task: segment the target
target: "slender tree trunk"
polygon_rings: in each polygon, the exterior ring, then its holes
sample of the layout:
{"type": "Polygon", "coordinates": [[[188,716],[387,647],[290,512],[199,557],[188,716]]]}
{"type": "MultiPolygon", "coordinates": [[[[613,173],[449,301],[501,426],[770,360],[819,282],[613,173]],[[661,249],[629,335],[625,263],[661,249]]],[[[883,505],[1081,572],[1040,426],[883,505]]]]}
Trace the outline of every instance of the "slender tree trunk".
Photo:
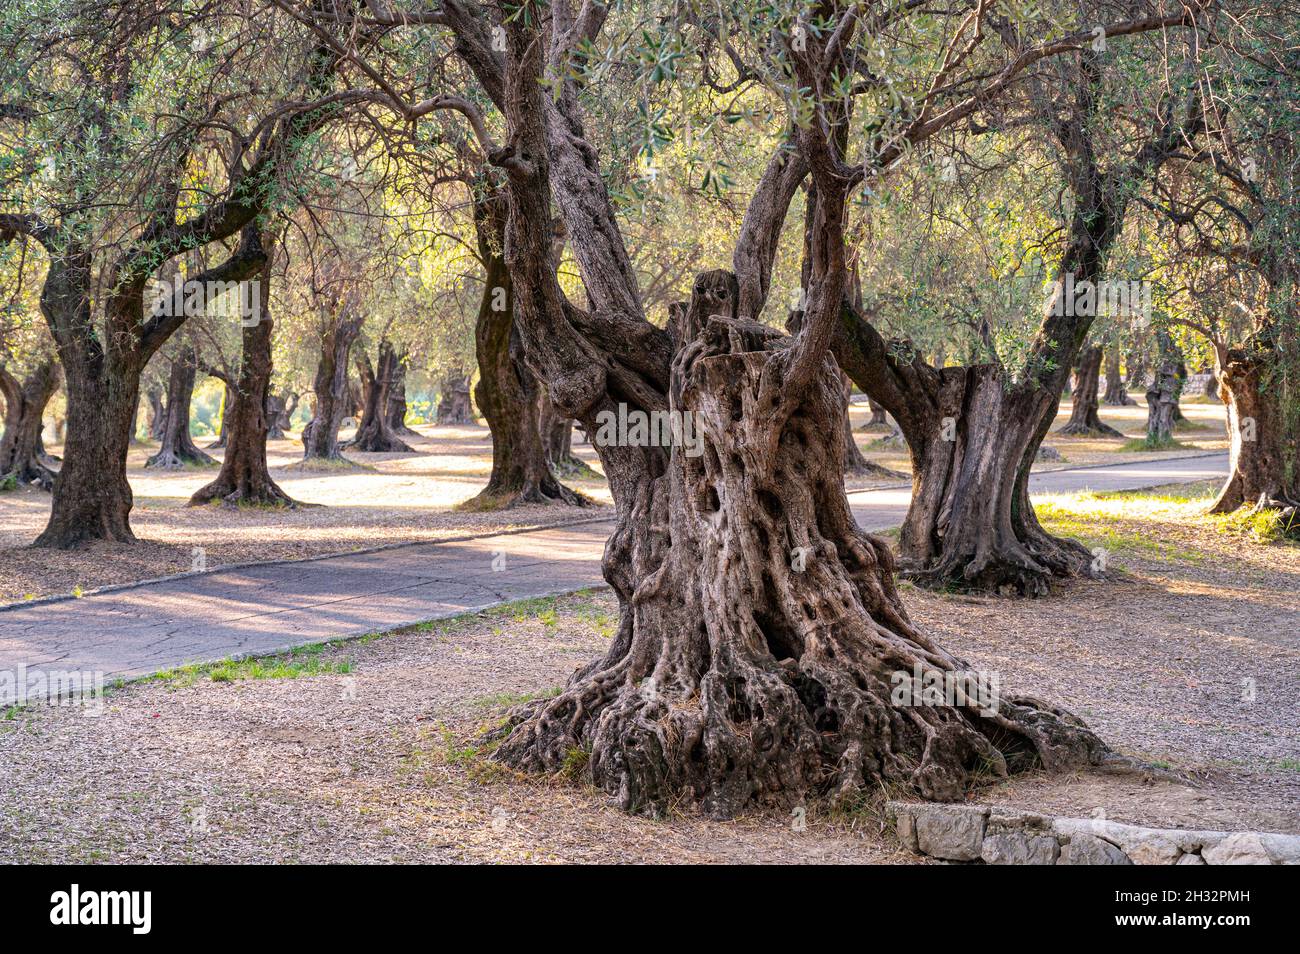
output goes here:
{"type": "Polygon", "coordinates": [[[1076,371],[1076,386],[1074,391],[1071,418],[1057,433],[1084,436],[1124,437],[1121,432],[1101,421],[1098,414],[1098,397],[1100,370],[1103,356],[1101,347],[1094,345],[1083,350],[1080,354],[1076,371]]]}
{"type": "Polygon", "coordinates": [[[233,392],[227,429],[227,448],[219,474],[212,482],[194,493],[190,501],[191,506],[219,501],[228,506],[246,505],[296,507],[295,503],[270,476],[267,462],[266,447],[271,416],[268,407],[272,370],[272,339],[274,323],[270,313],[270,291],[272,252],[269,239],[264,236],[261,240],[267,259],[260,276],[261,316],[257,324],[242,326],[241,363],[233,392]]]}
{"type": "Polygon", "coordinates": [[[151,387],[148,391],[147,395],[149,402],[148,434],[150,439],[156,442],[161,441],[165,429],[167,416],[162,389],[157,387],[151,387]]]}
{"type": "Polygon", "coordinates": [[[303,432],[304,460],[344,460],[339,448],[338,431],[351,406],[347,372],[351,347],[359,335],[363,319],[359,316],[351,317],[344,316],[337,319],[322,340],[321,355],[314,381],[315,413],[303,432]]]}
{"type": "Polygon", "coordinates": [[[233,406],[235,398],[235,391],[226,378],[221,377],[224,386],[219,415],[220,421],[220,430],[216,440],[209,445],[207,449],[218,449],[228,447],[229,435],[233,413],[233,406]]]}
{"type": "Polygon", "coordinates": [[[1256,338],[1246,348],[1223,350],[1216,368],[1220,389],[1219,393],[1226,406],[1230,439],[1230,474],[1210,511],[1216,513],[1228,513],[1243,507],[1283,510],[1283,527],[1290,536],[1300,536],[1300,518],[1295,510],[1300,500],[1296,474],[1300,467],[1300,455],[1293,434],[1294,423],[1287,420],[1286,410],[1295,386],[1273,370],[1278,366],[1277,354],[1256,338]]]}
{"type": "Polygon", "coordinates": [[[1118,346],[1112,346],[1106,351],[1105,366],[1106,388],[1102,402],[1108,406],[1131,406],[1136,405],[1136,401],[1129,397],[1126,383],[1121,375],[1121,354],[1118,346]]]}
{"type": "Polygon", "coordinates": [[[392,388],[400,363],[400,356],[386,339],[379,346],[376,365],[363,376],[365,383],[365,407],[356,434],[349,447],[368,452],[411,452],[412,448],[399,438],[391,428],[391,402],[392,388]]]}
{"type": "Polygon", "coordinates": [[[21,382],[5,368],[0,367],[0,388],[5,400],[4,432],[0,436],[0,483],[12,480],[19,484],[38,486],[45,490],[52,489],[56,473],[45,463],[41,435],[45,408],[58,387],[61,374],[57,359],[50,357],[42,361],[21,382]]]}
{"type": "Polygon", "coordinates": [[[444,376],[440,390],[439,402],[436,411],[436,424],[440,425],[461,426],[472,425],[474,421],[470,400],[470,378],[459,371],[453,371],[444,376]]]}
{"type": "Polygon", "coordinates": [[[190,418],[191,402],[197,370],[197,360],[193,347],[184,346],[172,363],[167,392],[167,412],[159,449],[145,464],[146,468],[167,469],[182,469],[186,467],[215,464],[215,460],[197,447],[190,434],[190,418]]]}

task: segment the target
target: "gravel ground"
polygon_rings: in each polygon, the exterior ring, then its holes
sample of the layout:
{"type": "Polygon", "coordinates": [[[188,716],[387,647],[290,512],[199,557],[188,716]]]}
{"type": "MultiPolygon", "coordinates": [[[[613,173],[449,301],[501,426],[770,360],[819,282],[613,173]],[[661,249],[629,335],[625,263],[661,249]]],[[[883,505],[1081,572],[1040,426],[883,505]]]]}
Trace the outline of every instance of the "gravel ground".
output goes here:
{"type": "MultiPolygon", "coordinates": [[[[871,810],[847,818],[809,807],[803,832],[785,815],[757,815],[729,823],[707,822],[688,812],[659,822],[622,815],[604,795],[576,783],[486,776],[465,747],[522,696],[550,691],[606,644],[615,622],[613,600],[604,591],[485,613],[412,631],[328,647],[299,678],[229,679],[241,673],[185,674],[114,690],[97,719],[71,708],[20,709],[0,723],[0,750],[8,783],[0,799],[0,861],[287,861],[903,862],[871,810]]],[[[975,792],[979,800],[1065,814],[1158,825],[1300,831],[1300,725],[1294,693],[1300,682],[1300,615],[1294,605],[1300,548],[1262,545],[1212,532],[1185,507],[1172,505],[1133,517],[1089,513],[1086,519],[1122,573],[1108,582],[1078,583],[1036,602],[934,595],[904,588],[913,617],[975,666],[999,672],[1003,692],[1028,691],[1074,709],[1117,749],[1169,764],[1186,783],[1111,776],[1025,777],[975,792]]]]}

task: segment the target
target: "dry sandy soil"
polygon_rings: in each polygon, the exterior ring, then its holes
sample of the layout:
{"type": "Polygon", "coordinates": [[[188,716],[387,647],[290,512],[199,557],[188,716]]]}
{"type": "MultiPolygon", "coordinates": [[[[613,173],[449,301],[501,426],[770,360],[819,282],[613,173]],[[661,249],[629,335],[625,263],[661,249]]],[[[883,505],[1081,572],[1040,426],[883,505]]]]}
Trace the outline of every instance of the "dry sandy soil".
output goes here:
{"type": "MultiPolygon", "coordinates": [[[[6,785],[0,800],[0,861],[284,861],[911,862],[890,844],[875,800],[848,814],[808,804],[803,831],[785,814],[759,814],[720,824],[681,810],[662,822],[625,816],[604,795],[574,781],[511,778],[484,766],[475,749],[477,733],[522,699],[556,690],[576,667],[606,647],[616,620],[613,599],[602,591],[524,604],[263,662],[179,672],[112,691],[97,718],[70,707],[14,710],[0,726],[6,785]]],[[[1003,692],[1029,691],[1075,710],[1115,748],[1183,773],[1184,782],[1113,776],[1027,777],[977,790],[974,799],[1071,815],[1185,827],[1300,831],[1300,730],[1294,689],[1300,684],[1300,616],[1293,599],[1300,576],[1300,550],[1222,534],[1196,512],[1206,501],[1179,494],[1056,498],[1042,512],[1057,531],[1084,531],[1088,544],[1106,548],[1116,573],[1110,581],[1073,584],[1038,602],[980,599],[903,590],[914,618],[977,668],[998,672],[1003,692]]]]}
{"type": "MultiPolygon", "coordinates": [[[[292,511],[185,506],[191,494],[214,477],[214,468],[161,472],[143,468],[153,447],[138,446],[129,457],[129,476],[135,497],[132,526],[141,543],[131,546],[96,544],[71,554],[26,548],[48,521],[50,495],[30,488],[0,494],[0,602],[70,592],[190,571],[195,547],[202,548],[207,567],[263,560],[292,559],[408,541],[427,540],[566,522],[595,514],[562,507],[531,506],[493,513],[458,513],[452,508],[474,496],[486,483],[491,467],[491,447],[486,427],[420,427],[413,454],[347,453],[359,466],[312,473],[297,469],[302,447],[296,440],[271,441],[267,455],[274,477],[294,499],[315,505],[292,511]]],[[[1039,464],[1040,470],[1106,462],[1132,462],[1162,455],[1117,452],[1121,439],[1094,440],[1051,436],[1048,442],[1062,451],[1064,462],[1039,464]]],[[[1222,406],[1184,401],[1184,408],[1194,427],[1180,434],[1187,450],[1167,453],[1203,452],[1226,447],[1222,406]]],[[[868,457],[906,476],[911,471],[905,450],[873,450],[871,445],[880,435],[879,429],[855,433],[868,457]]],[[[1134,438],[1144,432],[1146,411],[1140,406],[1102,409],[1102,418],[1134,438]]],[[[568,481],[603,506],[610,500],[604,480],[568,481]]],[[[888,479],[851,478],[846,486],[858,489],[896,482],[888,479]]],[[[861,428],[869,414],[865,401],[852,409],[854,424],[861,428]]],[[[598,464],[590,446],[576,444],[577,453],[592,465],[598,464]]],[[[1070,404],[1064,403],[1058,423],[1068,420],[1070,404]]]]}

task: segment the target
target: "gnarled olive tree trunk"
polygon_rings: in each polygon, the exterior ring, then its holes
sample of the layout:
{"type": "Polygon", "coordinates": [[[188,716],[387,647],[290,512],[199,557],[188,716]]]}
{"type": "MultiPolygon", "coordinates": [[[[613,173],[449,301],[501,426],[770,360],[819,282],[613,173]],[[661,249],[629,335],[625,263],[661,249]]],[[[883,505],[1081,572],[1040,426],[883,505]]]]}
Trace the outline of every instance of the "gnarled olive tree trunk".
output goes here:
{"type": "Polygon", "coordinates": [[[363,320],[362,316],[339,314],[322,337],[320,358],[314,380],[315,407],[313,417],[303,430],[304,460],[340,461],[344,459],[339,449],[338,432],[353,403],[349,391],[347,373],[351,348],[359,335],[363,320]]]}
{"type": "Polygon", "coordinates": [[[60,383],[61,371],[58,361],[52,356],[40,361],[21,381],[5,367],[0,366],[0,390],[5,402],[4,428],[0,436],[0,482],[12,480],[20,484],[38,486],[45,490],[51,490],[56,474],[46,463],[41,438],[44,410],[60,383]]]}
{"type": "Polygon", "coordinates": [[[1076,367],[1076,384],[1072,397],[1073,404],[1070,420],[1057,432],[1063,434],[1086,436],[1124,437],[1121,432],[1101,421],[1098,414],[1098,399],[1100,372],[1103,356],[1101,347],[1094,345],[1086,348],[1080,353],[1076,367]]]}
{"type": "Polygon", "coordinates": [[[365,405],[355,436],[348,446],[362,451],[375,452],[412,452],[412,448],[397,436],[391,426],[391,410],[392,388],[401,364],[401,357],[388,341],[384,339],[379,346],[376,363],[371,369],[367,355],[362,366],[363,379],[365,383],[365,405]]]}
{"type": "Polygon", "coordinates": [[[295,502],[278,485],[268,472],[266,445],[271,415],[268,404],[272,371],[272,336],[274,324],[270,312],[271,254],[269,238],[260,237],[266,256],[258,288],[260,299],[260,319],[256,324],[243,326],[241,333],[241,360],[230,409],[226,451],[218,477],[191,496],[190,505],[195,506],[217,501],[229,506],[245,505],[295,507],[295,502]]]}
{"type": "Polygon", "coordinates": [[[167,390],[166,413],[159,450],[145,462],[146,468],[167,469],[182,469],[188,466],[202,466],[215,464],[215,460],[197,447],[190,433],[190,419],[191,403],[198,365],[195,350],[187,345],[182,348],[172,361],[167,390]]]}
{"type": "Polygon", "coordinates": [[[1230,474],[1210,510],[1215,513],[1228,513],[1243,507],[1282,510],[1283,530],[1291,536],[1300,536],[1300,517],[1297,513],[1300,497],[1297,487],[1297,473],[1300,468],[1300,453],[1293,435],[1294,422],[1287,419],[1286,409],[1289,401],[1294,403],[1293,385],[1275,371],[1278,365],[1277,356],[1265,342],[1255,337],[1243,348],[1221,350],[1216,369],[1221,397],[1226,406],[1230,439],[1230,474]]]}
{"type": "MultiPolygon", "coordinates": [[[[542,49],[538,24],[521,17],[505,22],[507,70],[502,98],[510,143],[492,156],[509,177],[510,209],[505,247],[515,295],[515,319],[528,361],[545,383],[557,408],[593,434],[606,413],[667,413],[699,430],[704,442],[596,441],[619,517],[603,559],[604,574],[620,600],[620,626],[607,654],[576,673],[559,695],[514,709],[493,757],[518,769],[557,771],[585,753],[591,778],[629,810],[662,813],[679,802],[697,803],[712,817],[729,817],[753,805],[789,806],[810,793],[849,799],[884,782],[904,783],[931,797],[955,798],[979,772],[1096,763],[1108,757],[1103,743],[1075,721],[1032,701],[998,699],[981,714],[968,701],[906,706],[894,697],[899,682],[967,671],[911,624],[893,584],[888,545],[856,527],[843,489],[844,395],[840,373],[826,351],[847,282],[843,234],[848,177],[834,172],[815,123],[798,135],[821,147],[814,173],[825,201],[816,218],[808,325],[795,339],[736,315],[738,300],[761,303],[764,292],[724,271],[700,275],[676,340],[644,319],[593,150],[584,144],[574,91],[541,92],[542,49]],[[589,314],[565,299],[548,260],[552,160],[561,206],[577,248],[593,310],[589,314]],[[585,215],[602,223],[589,231],[575,227],[585,215]]],[[[789,198],[743,225],[737,260],[749,234],[775,234],[789,198]]],[[[781,175],[765,175],[759,194],[768,203],[781,175]]]]}
{"type": "Polygon", "coordinates": [[[462,506],[466,509],[495,509],[529,503],[562,503],[581,506],[587,499],[563,485],[553,473],[543,436],[539,384],[533,371],[520,359],[514,331],[514,294],[510,271],[504,258],[506,198],[497,192],[480,198],[475,207],[475,220],[480,258],[485,265],[484,288],[475,325],[476,353],[479,375],[474,398],[492,433],[493,466],[487,487],[462,506]]]}

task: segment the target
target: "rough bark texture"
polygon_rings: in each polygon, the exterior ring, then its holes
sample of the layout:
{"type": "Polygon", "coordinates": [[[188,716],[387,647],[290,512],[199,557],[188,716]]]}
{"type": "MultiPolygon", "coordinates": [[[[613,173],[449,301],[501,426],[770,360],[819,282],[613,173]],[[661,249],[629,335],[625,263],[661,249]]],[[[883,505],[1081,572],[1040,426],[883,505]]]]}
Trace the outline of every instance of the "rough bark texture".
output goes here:
{"type": "Polygon", "coordinates": [[[182,469],[188,466],[202,466],[215,464],[216,460],[198,448],[190,433],[190,420],[191,402],[198,365],[194,348],[185,345],[172,361],[167,390],[166,413],[159,450],[145,462],[146,468],[165,469],[182,469]]]}
{"type": "Polygon", "coordinates": [[[365,405],[355,436],[348,446],[362,451],[375,452],[412,452],[412,448],[394,433],[391,425],[392,415],[391,401],[393,384],[399,372],[401,357],[387,340],[380,342],[376,364],[371,368],[367,355],[361,365],[365,396],[365,405]]]}
{"type": "Polygon", "coordinates": [[[1129,396],[1126,383],[1121,374],[1121,354],[1118,346],[1112,346],[1106,351],[1105,364],[1106,389],[1102,401],[1108,406],[1134,406],[1137,402],[1129,396]]]}
{"type": "Polygon", "coordinates": [[[479,372],[474,398],[491,431],[493,444],[493,466],[487,487],[464,505],[465,509],[498,509],[526,503],[563,503],[581,506],[587,498],[565,487],[553,474],[543,437],[539,386],[535,373],[522,362],[514,332],[514,295],[512,279],[504,258],[505,198],[500,194],[483,197],[474,207],[480,257],[485,264],[484,290],[476,321],[476,355],[479,372]]]}
{"type": "Polygon", "coordinates": [[[0,485],[11,480],[18,484],[38,486],[45,490],[52,489],[56,472],[46,463],[41,438],[44,410],[60,384],[61,373],[57,359],[50,357],[37,364],[21,381],[4,367],[0,366],[0,390],[5,402],[4,430],[0,437],[0,485]]]}
{"type": "MultiPolygon", "coordinates": [[[[607,655],[578,671],[559,696],[518,707],[501,733],[494,757],[514,768],[556,772],[584,758],[591,779],[629,810],[660,814],[692,802],[714,817],[729,817],[754,805],[788,806],[813,793],[848,800],[883,783],[899,782],[932,797],[957,798],[974,776],[1039,765],[1057,768],[1104,761],[1106,748],[1078,722],[1036,703],[1001,699],[985,717],[966,704],[894,705],[895,673],[952,672],[964,667],[912,626],[895,590],[888,546],[858,530],[843,490],[844,391],[827,347],[845,289],[844,180],[828,170],[824,142],[814,172],[828,199],[817,211],[807,326],[795,340],[736,315],[741,285],[730,272],[700,275],[677,341],[645,320],[592,147],[584,142],[575,93],[559,80],[560,96],[540,90],[543,44],[537,28],[521,17],[506,22],[508,72],[502,98],[510,144],[492,158],[509,176],[510,206],[505,247],[515,294],[515,317],[527,360],[546,384],[558,409],[594,434],[599,416],[619,408],[689,414],[704,439],[703,452],[602,440],[597,446],[616,503],[619,522],[604,551],[604,574],[621,601],[620,625],[607,655]],[[553,161],[556,197],[568,221],[592,307],[587,313],[565,299],[547,257],[553,161]]],[[[761,280],[763,268],[751,269],[746,282],[761,280]]]]}
{"type": "Polygon", "coordinates": [[[274,395],[268,388],[266,403],[266,410],[268,425],[268,439],[285,439],[286,433],[292,426],[292,416],[297,407],[299,400],[299,395],[295,392],[287,392],[285,396],[274,395]]]}
{"type": "MultiPolygon", "coordinates": [[[[577,751],[588,752],[592,779],[630,810],[662,815],[682,798],[723,819],[754,805],[788,807],[809,793],[847,802],[881,784],[905,784],[928,798],[957,799],[980,773],[997,776],[1039,765],[1056,768],[1102,762],[1106,747],[1072,717],[1029,699],[1002,699],[983,716],[972,705],[894,705],[893,687],[916,672],[961,672],[968,668],[913,627],[897,595],[888,544],[857,529],[844,492],[844,405],[839,370],[826,360],[812,392],[774,439],[770,428],[771,386],[790,370],[779,333],[754,323],[714,318],[673,363],[673,409],[693,414],[707,441],[703,457],[673,452],[666,471],[626,517],[656,528],[650,556],[608,656],[579,673],[561,695],[516,712],[514,727],[495,757],[521,768],[556,771],[577,751]]],[[[610,581],[624,583],[625,566],[610,581]]]]}
{"type": "Polygon", "coordinates": [[[884,407],[872,399],[868,399],[868,404],[871,416],[867,422],[863,425],[863,429],[869,429],[875,427],[888,427],[889,424],[887,412],[884,407]]]}
{"type": "Polygon", "coordinates": [[[218,501],[227,506],[297,506],[272,478],[267,467],[266,449],[271,413],[268,409],[272,363],[272,334],[274,324],[270,314],[270,295],[271,269],[269,240],[263,238],[267,253],[267,261],[260,278],[261,318],[257,324],[243,327],[241,361],[230,408],[226,453],[218,477],[191,496],[190,505],[200,505],[218,501]]]}
{"type": "Polygon", "coordinates": [[[352,407],[347,375],[350,351],[360,332],[363,318],[340,313],[322,338],[321,353],[314,381],[315,406],[313,418],[303,430],[304,460],[344,460],[339,448],[338,433],[342,422],[352,407]]]}
{"type": "Polygon", "coordinates": [[[1153,445],[1163,445],[1172,442],[1178,391],[1177,370],[1178,359],[1166,332],[1159,332],[1159,357],[1152,383],[1146,393],[1148,409],[1147,442],[1153,445]]]}
{"type": "Polygon", "coordinates": [[[468,376],[457,371],[447,374],[442,380],[436,414],[436,424],[458,426],[473,425],[474,421],[470,399],[470,380],[468,376]]]}
{"type": "Polygon", "coordinates": [[[1101,347],[1093,345],[1082,350],[1076,368],[1076,385],[1074,389],[1071,418],[1058,433],[1080,436],[1124,437],[1121,432],[1101,421],[1098,414],[1098,398],[1100,371],[1103,357],[1101,347]]]}
{"type": "Polygon", "coordinates": [[[1282,529],[1290,536],[1300,536],[1300,518],[1297,514],[1300,492],[1296,487],[1300,456],[1294,439],[1288,439],[1289,424],[1285,412],[1289,386],[1282,375],[1269,373],[1277,366],[1276,357],[1261,341],[1253,340],[1244,348],[1223,350],[1216,370],[1220,387],[1219,394],[1226,406],[1230,439],[1230,473],[1210,512],[1228,513],[1243,507],[1282,510],[1282,529]]]}
{"type": "Polygon", "coordinates": [[[388,425],[391,431],[398,436],[419,436],[418,432],[406,425],[406,417],[408,410],[406,388],[407,361],[399,355],[391,384],[387,411],[388,425]]]}

